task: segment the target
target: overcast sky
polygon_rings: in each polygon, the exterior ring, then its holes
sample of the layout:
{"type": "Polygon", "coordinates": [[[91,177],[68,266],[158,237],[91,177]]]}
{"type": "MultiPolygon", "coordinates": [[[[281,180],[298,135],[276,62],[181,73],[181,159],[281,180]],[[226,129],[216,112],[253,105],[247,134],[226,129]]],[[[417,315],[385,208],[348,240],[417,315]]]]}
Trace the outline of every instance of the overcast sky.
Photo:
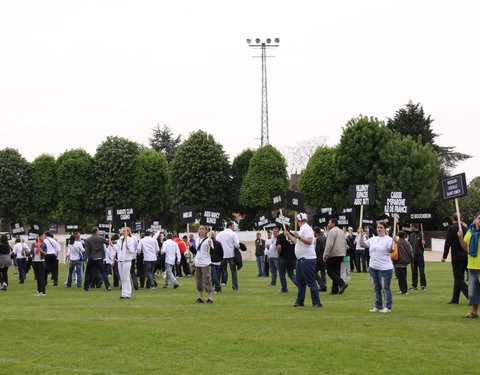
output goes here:
{"type": "Polygon", "coordinates": [[[232,159],[245,148],[259,146],[261,97],[261,61],[251,57],[256,53],[246,44],[246,38],[281,38],[280,47],[270,53],[276,57],[268,60],[270,143],[279,148],[319,135],[327,136],[330,146],[338,143],[343,126],[350,118],[363,114],[385,120],[410,100],[421,103],[434,120],[433,130],[440,135],[437,142],[475,156],[455,171],[467,173],[468,180],[478,175],[479,151],[480,86],[479,71],[480,2],[475,0],[435,1],[426,0],[274,1],[168,1],[77,0],[39,1],[1,0],[0,5],[0,148],[15,147],[30,161],[42,153],[58,155],[68,149],[81,147],[94,155],[97,146],[109,135],[118,135],[146,144],[154,126],[166,124],[176,133],[187,137],[190,132],[201,129],[213,134],[232,159]]]}

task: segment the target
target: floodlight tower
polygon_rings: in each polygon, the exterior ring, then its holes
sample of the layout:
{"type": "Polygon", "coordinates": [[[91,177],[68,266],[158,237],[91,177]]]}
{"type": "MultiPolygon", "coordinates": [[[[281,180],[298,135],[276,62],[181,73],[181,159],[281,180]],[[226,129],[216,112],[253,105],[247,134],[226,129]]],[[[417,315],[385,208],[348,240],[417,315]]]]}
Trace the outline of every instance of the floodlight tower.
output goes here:
{"type": "Polygon", "coordinates": [[[267,38],[264,42],[259,38],[254,39],[256,40],[248,39],[246,40],[250,48],[261,49],[261,56],[252,56],[255,57],[261,57],[262,65],[262,81],[261,104],[261,146],[269,144],[268,110],[267,80],[266,57],[275,57],[273,56],[266,56],[266,48],[272,48],[279,47],[280,38],[275,38],[274,41],[275,44],[272,44],[272,38],[267,38]]]}

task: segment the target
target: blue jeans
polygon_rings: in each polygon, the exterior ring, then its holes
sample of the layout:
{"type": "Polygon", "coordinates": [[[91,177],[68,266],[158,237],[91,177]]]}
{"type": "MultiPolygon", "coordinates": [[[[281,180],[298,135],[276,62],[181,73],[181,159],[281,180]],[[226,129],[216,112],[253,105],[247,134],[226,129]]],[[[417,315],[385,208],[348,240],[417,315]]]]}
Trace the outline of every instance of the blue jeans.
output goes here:
{"type": "Polygon", "coordinates": [[[383,308],[382,295],[382,288],[385,296],[385,307],[392,310],[392,303],[393,303],[391,290],[390,285],[393,273],[393,269],[383,271],[374,269],[370,267],[369,272],[374,289],[374,298],[375,306],[378,310],[383,308]]]}
{"type": "Polygon", "coordinates": [[[69,261],[68,271],[67,286],[69,289],[72,285],[72,278],[73,272],[75,269],[76,279],[76,285],[77,287],[81,287],[82,278],[82,274],[83,262],[80,260],[69,261]]]}
{"type": "Polygon", "coordinates": [[[278,268],[278,258],[270,258],[268,259],[271,275],[271,285],[276,285],[277,274],[278,268]]]}
{"type": "Polygon", "coordinates": [[[287,286],[286,273],[288,273],[289,278],[290,278],[294,285],[296,285],[296,279],[295,275],[294,270],[296,266],[296,259],[288,260],[280,258],[279,258],[278,262],[278,266],[279,276],[283,292],[287,292],[288,290],[287,286]]]}
{"type": "Polygon", "coordinates": [[[262,254],[262,256],[256,256],[257,265],[258,271],[258,276],[265,276],[265,258],[262,254]]]}
{"type": "Polygon", "coordinates": [[[301,258],[297,260],[296,267],[296,276],[297,288],[298,290],[296,303],[303,304],[304,302],[306,291],[306,285],[310,288],[312,304],[320,304],[319,290],[316,281],[315,276],[316,274],[315,269],[316,263],[316,259],[309,259],[301,258]]]}
{"type": "Polygon", "coordinates": [[[165,264],[166,275],[165,284],[163,285],[168,286],[168,282],[171,281],[174,286],[179,284],[173,274],[173,269],[174,265],[166,263],[165,264]]]}
{"type": "Polygon", "coordinates": [[[221,292],[221,285],[220,281],[221,267],[220,265],[210,264],[211,270],[211,275],[212,283],[215,288],[216,293],[217,292],[221,292]]]}
{"type": "Polygon", "coordinates": [[[148,280],[147,283],[146,287],[149,288],[151,288],[155,286],[153,271],[155,264],[156,261],[143,261],[143,265],[144,271],[146,274],[148,280]]]}

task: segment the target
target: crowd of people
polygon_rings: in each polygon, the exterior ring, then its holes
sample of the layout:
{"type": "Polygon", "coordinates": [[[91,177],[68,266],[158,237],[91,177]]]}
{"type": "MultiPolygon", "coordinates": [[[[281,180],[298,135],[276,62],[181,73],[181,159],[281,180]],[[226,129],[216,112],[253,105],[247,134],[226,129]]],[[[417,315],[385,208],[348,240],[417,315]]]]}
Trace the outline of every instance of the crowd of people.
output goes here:
{"type": "MultiPolygon", "coordinates": [[[[384,221],[365,232],[361,227],[355,233],[352,227],[345,231],[339,228],[337,218],[329,219],[327,230],[309,226],[306,213],[299,213],[296,218],[300,229],[292,231],[287,224],[273,228],[263,240],[261,232],[256,234],[255,253],[259,277],[270,277],[269,287],[277,286],[277,276],[281,286],[279,293],[289,292],[287,277],[297,290],[294,307],[304,306],[308,286],[313,308],[322,307],[320,292],[327,292],[327,275],[331,280],[330,295],[341,295],[348,289],[351,272],[369,273],[374,293],[374,306],[369,312],[390,313],[393,307],[391,281],[394,275],[398,281],[399,294],[406,295],[409,291],[427,288],[424,253],[426,240],[418,224],[412,224],[410,233],[401,230],[393,235],[384,221]],[[407,271],[409,264],[412,271],[410,288],[407,279],[407,271]]],[[[240,243],[232,222],[228,222],[225,229],[217,234],[206,226],[200,225],[197,238],[192,234],[181,239],[172,235],[147,230],[140,240],[133,236],[130,228],[126,227],[108,239],[100,235],[97,227],[93,227],[90,236],[83,241],[78,233],[70,235],[66,252],[68,271],[65,287],[71,288],[73,283],[86,292],[92,287],[112,289],[108,276],[113,278],[113,287],[120,287],[122,299],[131,299],[133,289],[156,289],[159,276],[164,280],[163,288],[179,288],[179,278],[195,276],[198,299],[194,302],[212,304],[214,293],[220,293],[228,281],[230,271],[232,289],[237,292],[239,287],[237,270],[242,266],[240,248],[245,246],[240,243]]],[[[480,212],[475,215],[475,221],[468,227],[454,213],[453,224],[448,228],[442,261],[445,261],[450,251],[454,283],[453,294],[449,304],[458,304],[461,293],[468,299],[471,309],[465,318],[478,318],[478,306],[480,302],[480,261],[479,252],[480,212]],[[468,286],[464,275],[468,270],[468,286]]],[[[8,270],[14,257],[19,281],[23,284],[29,270],[33,267],[37,288],[36,296],[45,296],[49,274],[54,286],[58,285],[58,260],[61,247],[50,232],[38,235],[30,248],[18,237],[12,247],[4,234],[0,238],[0,291],[8,291],[8,270]]]]}

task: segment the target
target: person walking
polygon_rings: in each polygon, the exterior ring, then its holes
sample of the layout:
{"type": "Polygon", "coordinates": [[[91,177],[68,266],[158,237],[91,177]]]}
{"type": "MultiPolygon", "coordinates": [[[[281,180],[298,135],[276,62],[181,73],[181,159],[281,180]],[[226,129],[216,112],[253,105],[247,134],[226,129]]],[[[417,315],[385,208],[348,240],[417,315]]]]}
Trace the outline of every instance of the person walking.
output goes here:
{"type": "Polygon", "coordinates": [[[13,253],[17,254],[16,255],[18,270],[20,284],[23,284],[25,280],[26,276],[27,258],[27,253],[29,249],[22,238],[18,238],[15,240],[15,244],[13,248],[13,253]]]}
{"type": "Polygon", "coordinates": [[[338,220],[335,218],[331,218],[328,223],[329,232],[328,232],[323,259],[326,264],[327,274],[332,280],[331,295],[343,294],[348,285],[341,277],[341,265],[346,254],[347,246],[345,237],[342,230],[338,226],[338,220]]]}
{"type": "Polygon", "coordinates": [[[45,283],[48,284],[48,275],[50,274],[53,281],[53,286],[58,286],[58,258],[60,251],[60,244],[53,238],[53,234],[48,231],[44,233],[45,238],[44,242],[47,247],[47,254],[45,258],[45,267],[46,265],[45,274],[45,283]]]}
{"type": "Polygon", "coordinates": [[[393,300],[390,286],[393,273],[393,264],[390,255],[393,252],[392,247],[392,238],[387,235],[387,225],[384,221],[377,224],[377,236],[372,237],[365,242],[363,238],[363,229],[359,227],[360,246],[370,248],[370,264],[369,271],[373,286],[374,292],[374,307],[368,311],[372,312],[377,312],[388,313],[392,311],[393,300]],[[385,306],[383,306],[382,295],[383,291],[385,302],[385,306]]]}
{"type": "Polygon", "coordinates": [[[285,229],[282,233],[278,235],[276,245],[277,251],[279,255],[278,267],[279,275],[281,286],[280,293],[288,293],[288,288],[286,276],[287,274],[294,285],[297,285],[295,272],[297,260],[295,254],[295,245],[289,238],[286,233],[288,232],[291,235],[288,224],[285,224],[285,229]]]}
{"type": "Polygon", "coordinates": [[[173,285],[174,289],[178,288],[179,284],[175,277],[173,273],[173,268],[175,264],[179,265],[181,257],[179,247],[177,243],[171,239],[173,238],[172,233],[168,233],[166,237],[167,239],[163,245],[161,251],[162,254],[165,254],[165,264],[166,276],[165,283],[163,288],[168,288],[169,281],[171,281],[173,285]]]}
{"type": "Polygon", "coordinates": [[[414,258],[412,264],[412,285],[408,290],[417,290],[418,282],[418,277],[420,274],[420,280],[421,290],[425,291],[427,286],[426,282],[425,269],[424,250],[426,242],[424,237],[420,233],[418,224],[412,224],[411,227],[412,232],[409,237],[409,241],[412,247],[414,254],[414,258]]]}
{"type": "Polygon", "coordinates": [[[264,277],[266,276],[265,271],[265,240],[261,239],[261,235],[259,231],[256,233],[255,248],[255,253],[257,265],[258,272],[257,277],[264,277]]]}
{"type": "Polygon", "coordinates": [[[279,237],[279,231],[278,227],[274,227],[272,232],[272,236],[267,242],[266,246],[268,250],[267,256],[268,256],[269,267],[271,275],[271,280],[268,286],[274,286],[276,285],[278,269],[278,254],[276,246],[278,235],[279,237]]]}
{"type": "Polygon", "coordinates": [[[104,263],[103,261],[105,257],[105,245],[110,244],[107,240],[99,235],[98,227],[94,226],[91,230],[91,236],[85,240],[85,259],[87,263],[85,272],[84,291],[88,291],[91,284],[92,279],[95,275],[97,271],[99,272],[107,290],[110,291],[111,289],[109,281],[105,271],[104,263]]]}
{"type": "Polygon", "coordinates": [[[319,227],[314,227],[314,233],[316,237],[315,240],[315,251],[317,259],[316,261],[315,274],[316,280],[318,284],[320,292],[327,292],[326,273],[326,265],[323,259],[327,238],[325,235],[325,231],[319,227]]]}
{"type": "Polygon", "coordinates": [[[158,254],[160,250],[157,239],[160,232],[159,231],[154,235],[151,231],[147,230],[145,233],[145,237],[139,241],[139,251],[143,256],[143,267],[147,277],[146,288],[149,289],[155,289],[154,270],[155,264],[157,260],[158,254]]]}
{"type": "Polygon", "coordinates": [[[8,283],[8,268],[12,265],[12,261],[11,256],[12,250],[8,242],[8,239],[6,235],[1,235],[0,238],[0,290],[7,291],[8,283]]]}
{"type": "MultiPolygon", "coordinates": [[[[457,233],[459,229],[457,213],[452,215],[452,224],[448,227],[447,232],[442,259],[441,261],[445,262],[451,249],[451,263],[454,282],[452,297],[448,304],[458,304],[460,299],[460,294],[462,293],[468,301],[468,286],[465,281],[465,273],[467,272],[468,254],[463,248],[457,233]]],[[[465,224],[462,223],[462,232],[467,233],[468,229],[465,224]]]]}
{"type": "MultiPolygon", "coordinates": [[[[238,281],[237,270],[235,262],[235,248],[239,248],[240,246],[238,237],[234,230],[235,227],[233,222],[228,222],[225,229],[221,232],[217,234],[216,238],[222,245],[224,255],[222,263],[222,272],[227,274],[222,276],[221,284],[226,284],[228,277],[228,273],[227,266],[229,266],[231,273],[232,283],[232,287],[233,291],[238,291],[238,281]]],[[[197,253],[199,250],[197,247],[197,253]]],[[[198,238],[197,241],[198,244],[198,238]]]]}
{"type": "Polygon", "coordinates": [[[399,288],[399,294],[406,295],[408,291],[407,278],[407,266],[412,263],[413,259],[413,252],[412,248],[410,244],[406,239],[406,232],[401,230],[398,234],[399,240],[397,241],[398,251],[398,259],[393,261],[396,276],[397,276],[399,288]]]}
{"type": "Polygon", "coordinates": [[[45,237],[44,233],[36,236],[36,240],[31,247],[32,261],[32,265],[34,272],[35,278],[37,282],[37,292],[35,296],[46,296],[45,270],[45,257],[47,253],[47,247],[44,241],[45,237]]]}
{"type": "Polygon", "coordinates": [[[315,238],[313,230],[308,224],[308,216],[304,213],[299,213],[297,217],[300,227],[298,232],[294,232],[293,237],[287,230],[286,235],[295,245],[295,253],[297,260],[296,267],[297,297],[293,306],[295,307],[304,306],[305,295],[307,285],[311,291],[312,308],[322,307],[319,295],[319,290],[315,278],[316,257],[314,239],[315,238]]]}

